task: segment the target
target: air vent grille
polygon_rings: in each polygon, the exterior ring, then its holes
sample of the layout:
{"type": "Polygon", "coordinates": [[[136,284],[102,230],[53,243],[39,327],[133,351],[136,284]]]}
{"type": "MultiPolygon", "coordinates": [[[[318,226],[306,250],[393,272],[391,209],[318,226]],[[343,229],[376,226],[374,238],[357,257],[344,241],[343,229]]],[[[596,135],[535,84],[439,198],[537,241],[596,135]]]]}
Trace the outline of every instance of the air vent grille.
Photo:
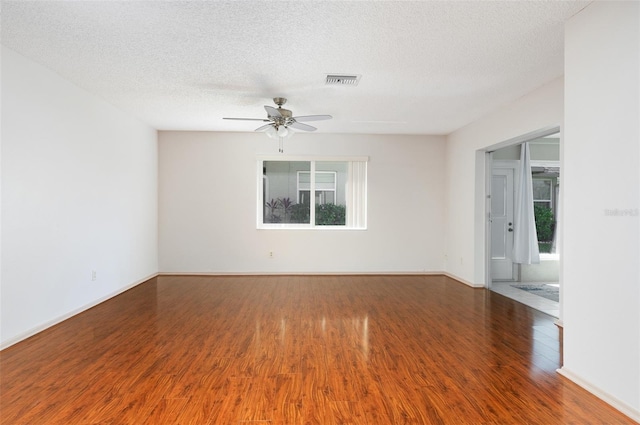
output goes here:
{"type": "Polygon", "coordinates": [[[360,77],[359,75],[348,75],[334,74],[330,74],[326,76],[326,85],[340,85],[355,86],[359,83],[360,77]]]}

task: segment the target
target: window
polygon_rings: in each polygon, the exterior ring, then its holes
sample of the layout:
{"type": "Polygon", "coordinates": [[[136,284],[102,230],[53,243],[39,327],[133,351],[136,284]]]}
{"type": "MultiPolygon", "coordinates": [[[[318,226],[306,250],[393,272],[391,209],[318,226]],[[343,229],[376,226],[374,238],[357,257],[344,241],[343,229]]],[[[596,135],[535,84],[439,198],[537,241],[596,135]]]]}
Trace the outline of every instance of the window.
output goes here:
{"type": "Polygon", "coordinates": [[[555,231],[555,225],[554,196],[556,188],[554,178],[539,178],[534,177],[532,181],[533,190],[534,212],[539,251],[541,253],[549,253],[553,251],[553,242],[555,231]]]}
{"type": "Polygon", "coordinates": [[[309,159],[277,157],[273,159],[267,158],[259,159],[258,228],[266,229],[273,228],[325,228],[366,229],[366,158],[334,159],[336,158],[309,159]]]}
{"type": "Polygon", "coordinates": [[[552,202],[553,198],[552,194],[553,183],[552,179],[542,179],[534,178],[532,182],[533,184],[533,197],[534,205],[542,206],[550,209],[553,207],[552,202]]]}

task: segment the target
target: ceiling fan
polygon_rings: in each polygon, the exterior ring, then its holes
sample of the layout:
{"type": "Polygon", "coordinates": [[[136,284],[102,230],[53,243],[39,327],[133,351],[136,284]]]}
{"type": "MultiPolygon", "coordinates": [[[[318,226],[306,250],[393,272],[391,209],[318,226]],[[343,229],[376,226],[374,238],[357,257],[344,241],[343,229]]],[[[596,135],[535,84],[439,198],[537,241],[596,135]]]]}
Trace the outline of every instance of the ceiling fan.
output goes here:
{"type": "Polygon", "coordinates": [[[223,118],[229,120],[237,120],[260,121],[269,123],[255,129],[255,131],[265,131],[269,137],[286,137],[290,135],[290,128],[305,131],[315,131],[317,128],[302,122],[325,120],[331,119],[332,115],[322,115],[292,116],[292,111],[282,108],[288,99],[280,97],[276,97],[272,99],[278,108],[265,105],[264,107],[267,113],[267,119],[253,118],[223,118]]]}

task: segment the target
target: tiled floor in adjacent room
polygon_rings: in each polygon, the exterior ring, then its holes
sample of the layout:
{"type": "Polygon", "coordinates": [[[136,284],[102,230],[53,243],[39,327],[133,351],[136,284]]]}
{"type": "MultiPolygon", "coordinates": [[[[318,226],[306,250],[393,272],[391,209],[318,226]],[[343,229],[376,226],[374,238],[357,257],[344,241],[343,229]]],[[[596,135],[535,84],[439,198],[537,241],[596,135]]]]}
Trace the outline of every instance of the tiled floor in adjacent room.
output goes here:
{"type": "Polygon", "coordinates": [[[491,290],[495,292],[522,303],[528,306],[557,318],[559,317],[559,303],[511,286],[513,283],[534,284],[557,284],[557,282],[492,282],[491,286],[491,290]]]}

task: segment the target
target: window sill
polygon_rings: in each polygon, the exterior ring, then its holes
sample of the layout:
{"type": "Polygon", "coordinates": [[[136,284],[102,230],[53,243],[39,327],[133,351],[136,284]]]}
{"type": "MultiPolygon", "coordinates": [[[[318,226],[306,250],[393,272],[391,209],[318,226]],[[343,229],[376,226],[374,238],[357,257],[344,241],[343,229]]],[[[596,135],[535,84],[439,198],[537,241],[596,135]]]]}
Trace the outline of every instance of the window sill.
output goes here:
{"type": "Polygon", "coordinates": [[[559,254],[557,253],[542,253],[538,256],[540,257],[540,261],[559,261],[559,254]]]}
{"type": "Polygon", "coordinates": [[[336,231],[358,231],[367,230],[367,227],[358,227],[336,226],[328,226],[295,225],[283,225],[274,224],[270,225],[261,225],[257,226],[257,230],[300,230],[323,231],[333,230],[336,231]]]}

